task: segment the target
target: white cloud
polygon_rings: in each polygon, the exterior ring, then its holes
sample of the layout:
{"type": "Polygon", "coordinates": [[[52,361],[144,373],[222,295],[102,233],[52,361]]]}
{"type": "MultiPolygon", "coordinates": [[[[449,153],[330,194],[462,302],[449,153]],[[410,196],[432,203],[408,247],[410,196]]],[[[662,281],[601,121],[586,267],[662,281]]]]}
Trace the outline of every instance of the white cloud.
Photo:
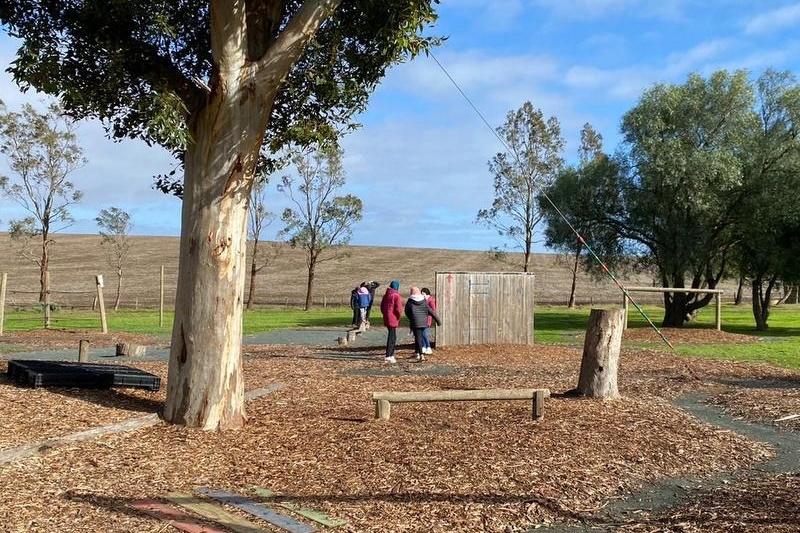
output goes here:
{"type": "Polygon", "coordinates": [[[775,33],[784,28],[797,26],[800,21],[800,4],[793,4],[777,9],[765,12],[750,19],[745,26],[744,30],[747,35],[754,35],[771,33],[775,33]]]}
{"type": "Polygon", "coordinates": [[[715,39],[700,43],[683,52],[670,54],[667,59],[667,64],[665,68],[665,73],[679,75],[695,71],[701,71],[706,64],[718,59],[733,46],[734,41],[730,39],[715,39]]]}

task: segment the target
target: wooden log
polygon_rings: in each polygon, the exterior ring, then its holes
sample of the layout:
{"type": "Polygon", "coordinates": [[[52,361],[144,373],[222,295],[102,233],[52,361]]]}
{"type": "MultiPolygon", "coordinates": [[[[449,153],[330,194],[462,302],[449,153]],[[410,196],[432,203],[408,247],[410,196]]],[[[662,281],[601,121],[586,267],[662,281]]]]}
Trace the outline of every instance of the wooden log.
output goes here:
{"type": "Polygon", "coordinates": [[[524,388],[526,389],[477,389],[455,390],[399,392],[373,392],[373,400],[385,400],[391,402],[419,402],[444,401],[502,400],[533,399],[537,391],[541,391],[544,398],[549,398],[550,394],[549,389],[524,388]]]}
{"type": "Polygon", "coordinates": [[[375,419],[389,420],[391,412],[391,403],[416,402],[464,401],[499,400],[518,400],[523,399],[532,401],[532,419],[542,418],[544,399],[550,397],[550,389],[474,389],[469,390],[420,391],[408,392],[374,392],[372,396],[375,407],[375,419]]]}
{"type": "Polygon", "coordinates": [[[619,395],[617,386],[618,364],[623,328],[624,314],[623,309],[591,309],[588,327],[586,332],[578,385],[577,389],[578,393],[584,396],[603,399],[614,398],[619,395]]]}
{"type": "Polygon", "coordinates": [[[144,356],[146,351],[146,347],[144,346],[133,343],[118,343],[116,346],[116,356],[133,356],[135,357],[144,356]]]}
{"type": "Polygon", "coordinates": [[[79,340],[78,361],[81,362],[89,362],[89,340],[79,340]]]}

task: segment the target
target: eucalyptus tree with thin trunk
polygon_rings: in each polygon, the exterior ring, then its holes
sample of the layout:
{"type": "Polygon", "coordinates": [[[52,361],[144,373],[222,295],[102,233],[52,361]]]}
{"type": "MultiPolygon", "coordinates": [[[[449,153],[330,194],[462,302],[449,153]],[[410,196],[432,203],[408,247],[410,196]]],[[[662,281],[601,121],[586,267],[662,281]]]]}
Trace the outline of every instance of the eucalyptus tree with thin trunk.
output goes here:
{"type": "Polygon", "coordinates": [[[132,226],[129,213],[117,207],[101,210],[95,220],[100,228],[101,242],[107,249],[107,258],[109,265],[115,269],[117,277],[117,283],[114,304],[114,312],[119,309],[121,294],[123,274],[123,270],[131,245],[129,237],[132,226]]]}
{"type": "Polygon", "coordinates": [[[436,18],[432,0],[194,0],[167,2],[160,0],[129,0],[125,2],[43,2],[36,0],[0,3],[1,27],[23,42],[10,71],[23,88],[32,87],[58,96],[70,115],[101,118],[114,138],[133,137],[170,148],[183,163],[181,238],[175,312],[164,417],[169,422],[211,429],[242,426],[246,418],[241,360],[242,320],[246,266],[247,207],[262,148],[270,155],[289,143],[308,142],[309,137],[334,137],[338,125],[351,123],[355,114],[365,108],[368,97],[389,66],[426,50],[438,40],[419,36],[436,18]]]}
{"type": "Polygon", "coordinates": [[[617,193],[607,185],[615,182],[619,171],[618,163],[602,152],[602,138],[588,122],[581,130],[581,142],[578,153],[580,162],[577,167],[570,166],[558,173],[553,183],[544,189],[545,195],[539,195],[539,208],[547,225],[544,231],[545,246],[560,252],[571,273],[572,281],[567,305],[571,308],[576,304],[577,273],[584,271],[595,277],[605,275],[594,257],[587,253],[587,243],[606,266],[619,267],[622,263],[622,244],[613,229],[597,221],[597,209],[599,205],[611,210],[617,193]]]}
{"type": "MultiPolygon", "coordinates": [[[[494,175],[494,198],[491,207],[478,211],[476,222],[497,230],[498,234],[512,243],[523,253],[522,270],[528,272],[530,265],[536,227],[543,217],[537,198],[540,190],[550,185],[563,166],[561,154],[564,145],[558,120],[554,116],[545,120],[541,111],[527,101],[519,110],[508,112],[505,124],[496,130],[509,151],[496,154],[489,163],[490,172],[494,175]]],[[[504,255],[497,246],[494,251],[500,258],[504,255]]]]}
{"type": "Polygon", "coordinates": [[[9,222],[9,233],[12,239],[19,244],[21,254],[37,264],[40,274],[39,302],[45,302],[45,294],[49,292],[49,276],[50,254],[54,234],[72,225],[74,221],[68,208],[81,200],[82,194],[69,179],[70,175],[83,166],[85,162],[75,134],[76,127],[75,122],[64,116],[62,108],[53,102],[42,113],[29,104],[24,105],[21,112],[8,111],[0,101],[0,150],[7,158],[13,177],[0,176],[0,191],[23,208],[30,215],[9,222]],[[38,241],[38,253],[30,247],[34,241],[38,241]]]}
{"type": "Polygon", "coordinates": [[[257,284],[257,275],[262,270],[280,253],[282,243],[269,243],[262,240],[264,230],[274,221],[276,215],[267,209],[266,196],[266,190],[267,180],[265,176],[254,181],[248,215],[249,219],[248,229],[251,246],[251,254],[248,295],[246,301],[246,308],[251,309],[254,304],[257,284]]]}
{"type": "Polygon", "coordinates": [[[343,258],[348,255],[340,248],[349,242],[354,224],[361,220],[363,207],[360,199],[352,195],[339,196],[335,195],[346,183],[341,150],[335,143],[324,143],[305,152],[296,152],[291,159],[297,176],[284,175],[277,188],[288,197],[293,206],[285,209],[282,215],[284,226],[280,233],[292,247],[302,248],[306,253],[307,280],[305,310],[313,308],[313,289],[317,266],[322,262],[343,258]]]}

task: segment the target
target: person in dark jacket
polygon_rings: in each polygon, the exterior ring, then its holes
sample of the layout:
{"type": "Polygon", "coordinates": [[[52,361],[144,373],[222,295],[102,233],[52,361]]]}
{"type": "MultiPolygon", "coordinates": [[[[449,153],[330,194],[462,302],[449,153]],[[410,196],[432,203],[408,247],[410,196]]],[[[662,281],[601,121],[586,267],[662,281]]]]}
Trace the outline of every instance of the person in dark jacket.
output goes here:
{"type": "Polygon", "coordinates": [[[376,290],[380,285],[379,281],[374,281],[374,280],[364,284],[366,285],[370,295],[370,301],[366,309],[366,317],[367,325],[369,325],[370,315],[371,309],[375,298],[375,294],[376,290]]]}
{"type": "Polygon", "coordinates": [[[399,293],[399,281],[393,280],[390,284],[381,300],[380,307],[383,317],[383,323],[388,329],[385,356],[386,363],[396,363],[395,353],[396,347],[397,328],[399,327],[400,320],[403,314],[403,303],[402,298],[399,293]]]}
{"type": "Polygon", "coordinates": [[[352,316],[351,327],[357,327],[359,323],[359,319],[360,313],[359,309],[358,286],[357,286],[352,289],[350,296],[350,306],[353,313],[352,316]]]}
{"type": "Polygon", "coordinates": [[[406,316],[409,320],[411,329],[414,336],[415,352],[413,361],[418,362],[425,360],[425,352],[423,348],[422,334],[427,327],[427,321],[429,316],[433,318],[437,325],[441,325],[441,321],[438,315],[430,307],[427,301],[418,287],[412,287],[410,296],[405,305],[404,311],[406,316]]]}

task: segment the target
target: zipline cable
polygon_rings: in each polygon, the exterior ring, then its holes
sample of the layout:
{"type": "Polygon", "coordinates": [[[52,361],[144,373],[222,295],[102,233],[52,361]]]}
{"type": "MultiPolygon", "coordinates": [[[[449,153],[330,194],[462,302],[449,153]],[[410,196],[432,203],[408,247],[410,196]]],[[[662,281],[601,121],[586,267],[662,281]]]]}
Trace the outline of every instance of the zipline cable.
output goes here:
{"type": "MultiPolygon", "coordinates": [[[[600,265],[602,270],[608,275],[622,292],[626,299],[631,302],[636,309],[663,341],[673,352],[677,353],[674,347],[661,331],[633,298],[624,286],[620,284],[618,280],[603,261],[599,257],[576,228],[572,225],[568,219],[547,194],[545,190],[534,181],[533,185],[552,207],[559,216],[576,236],[579,241],[600,265]]],[[[428,50],[429,55],[477,115],[500,143],[516,160],[518,164],[522,164],[520,157],[505,141],[489,123],[484,116],[432,52],[428,50]]]]}

